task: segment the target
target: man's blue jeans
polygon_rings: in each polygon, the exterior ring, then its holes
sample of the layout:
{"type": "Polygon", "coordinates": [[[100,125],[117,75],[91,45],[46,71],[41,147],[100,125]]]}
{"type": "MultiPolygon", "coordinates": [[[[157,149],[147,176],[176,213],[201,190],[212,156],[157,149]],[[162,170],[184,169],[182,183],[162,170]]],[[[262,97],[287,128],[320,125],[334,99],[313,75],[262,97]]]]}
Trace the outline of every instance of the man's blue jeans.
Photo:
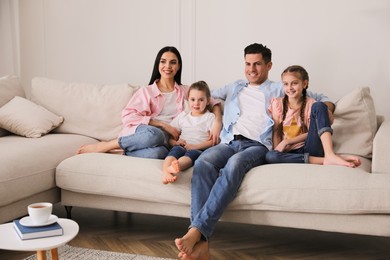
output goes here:
{"type": "Polygon", "coordinates": [[[266,156],[266,161],[269,163],[308,163],[309,156],[324,157],[324,152],[322,144],[320,137],[324,132],[328,132],[333,133],[328,113],[328,108],[324,103],[320,102],[315,102],[312,106],[311,110],[309,131],[305,143],[304,147],[294,150],[287,152],[281,152],[274,150],[268,152],[266,156]]]}
{"type": "Polygon", "coordinates": [[[168,153],[167,143],[169,139],[169,135],[164,131],[156,127],[142,124],[137,127],[135,133],[127,136],[120,137],[118,141],[120,146],[124,150],[124,154],[128,156],[159,159],[164,159],[168,153]]]}
{"type": "Polygon", "coordinates": [[[216,224],[222,215],[225,209],[235,196],[246,173],[252,168],[261,165],[265,163],[265,155],[268,150],[265,146],[258,142],[250,140],[239,140],[232,141],[228,144],[220,144],[205,150],[195,162],[192,179],[191,192],[191,227],[195,227],[201,232],[204,239],[208,239],[212,234],[216,224]]]}

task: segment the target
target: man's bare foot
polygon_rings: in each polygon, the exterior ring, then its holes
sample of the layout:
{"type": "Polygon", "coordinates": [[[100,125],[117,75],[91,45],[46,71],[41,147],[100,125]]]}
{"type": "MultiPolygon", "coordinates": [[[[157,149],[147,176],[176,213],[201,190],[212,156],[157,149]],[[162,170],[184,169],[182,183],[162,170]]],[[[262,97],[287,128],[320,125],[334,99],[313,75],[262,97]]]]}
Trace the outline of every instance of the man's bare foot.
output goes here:
{"type": "Polygon", "coordinates": [[[179,252],[178,257],[183,260],[209,260],[210,258],[209,249],[209,245],[207,241],[201,241],[197,243],[196,243],[191,254],[187,254],[183,252],[179,252]]]}
{"type": "Polygon", "coordinates": [[[167,184],[175,182],[177,180],[177,176],[176,176],[172,174],[167,172],[163,172],[163,176],[162,180],[163,184],[167,184]]]}
{"type": "Polygon", "coordinates": [[[200,232],[197,228],[193,227],[188,230],[188,232],[181,238],[179,238],[175,239],[175,243],[178,250],[186,254],[186,255],[190,255],[192,252],[193,248],[197,242],[199,242],[201,237],[201,233],[200,232]]]}
{"type": "Polygon", "coordinates": [[[174,160],[168,168],[168,171],[171,173],[176,174],[180,172],[179,160],[178,162],[178,160],[174,160]]]}
{"type": "Polygon", "coordinates": [[[349,167],[353,168],[357,167],[354,162],[348,161],[342,158],[342,157],[335,154],[332,155],[323,157],[325,158],[323,164],[326,165],[337,165],[349,167]]]}
{"type": "Polygon", "coordinates": [[[89,153],[103,153],[108,151],[111,149],[107,149],[107,146],[108,142],[102,141],[98,143],[85,145],[80,147],[76,152],[76,154],[89,153]]]}

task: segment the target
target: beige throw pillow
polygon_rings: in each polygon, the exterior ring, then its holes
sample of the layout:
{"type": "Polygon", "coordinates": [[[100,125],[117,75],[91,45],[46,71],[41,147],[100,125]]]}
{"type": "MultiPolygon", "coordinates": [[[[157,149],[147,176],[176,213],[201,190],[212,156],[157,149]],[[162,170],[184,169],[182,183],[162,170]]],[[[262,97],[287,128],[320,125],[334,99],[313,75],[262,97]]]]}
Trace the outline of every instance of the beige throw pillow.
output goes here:
{"type": "Polygon", "coordinates": [[[71,133],[85,135],[101,140],[110,140],[118,137],[119,132],[122,128],[121,113],[133,94],[139,88],[127,84],[105,85],[86,83],[68,83],[56,80],[45,78],[34,78],[32,81],[32,100],[36,103],[59,115],[63,116],[65,120],[63,124],[55,130],[55,132],[64,133],[71,133]]]}
{"type": "Polygon", "coordinates": [[[49,132],[53,129],[58,126],[63,122],[63,118],[54,114],[46,109],[24,98],[16,96],[6,104],[0,108],[0,127],[1,127],[15,134],[27,137],[40,137],[45,134],[49,132]]]}
{"type": "Polygon", "coordinates": [[[334,149],[336,153],[358,155],[367,158],[372,158],[373,139],[377,130],[377,119],[373,100],[370,94],[370,87],[362,87],[354,90],[336,102],[336,109],[334,115],[334,123],[332,127],[334,130],[333,139],[334,149]]]}

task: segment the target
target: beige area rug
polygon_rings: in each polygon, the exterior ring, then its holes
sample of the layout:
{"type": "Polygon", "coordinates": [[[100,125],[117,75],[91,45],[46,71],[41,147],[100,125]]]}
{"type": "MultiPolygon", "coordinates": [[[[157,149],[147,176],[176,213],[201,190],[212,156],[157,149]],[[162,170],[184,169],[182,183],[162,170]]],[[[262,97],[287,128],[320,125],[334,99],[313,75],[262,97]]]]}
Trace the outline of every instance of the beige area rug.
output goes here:
{"type": "MultiPolygon", "coordinates": [[[[125,253],[120,253],[107,251],[91,249],[82,248],[66,245],[59,248],[58,247],[59,259],[74,260],[105,260],[109,259],[122,260],[173,260],[170,258],[162,258],[149,256],[129,254],[125,253]]],[[[37,260],[36,254],[24,259],[25,260],[37,260]]],[[[50,250],[47,254],[47,259],[49,260],[51,259],[50,250]]]]}

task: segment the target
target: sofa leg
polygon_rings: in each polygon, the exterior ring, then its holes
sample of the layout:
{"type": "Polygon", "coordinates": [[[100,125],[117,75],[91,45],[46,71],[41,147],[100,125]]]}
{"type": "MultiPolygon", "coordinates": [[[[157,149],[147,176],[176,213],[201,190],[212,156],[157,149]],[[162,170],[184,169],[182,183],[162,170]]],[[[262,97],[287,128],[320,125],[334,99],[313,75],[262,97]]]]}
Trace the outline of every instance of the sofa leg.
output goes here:
{"type": "Polygon", "coordinates": [[[70,219],[71,219],[71,216],[72,206],[64,206],[66,211],[67,218],[70,219]]]}

